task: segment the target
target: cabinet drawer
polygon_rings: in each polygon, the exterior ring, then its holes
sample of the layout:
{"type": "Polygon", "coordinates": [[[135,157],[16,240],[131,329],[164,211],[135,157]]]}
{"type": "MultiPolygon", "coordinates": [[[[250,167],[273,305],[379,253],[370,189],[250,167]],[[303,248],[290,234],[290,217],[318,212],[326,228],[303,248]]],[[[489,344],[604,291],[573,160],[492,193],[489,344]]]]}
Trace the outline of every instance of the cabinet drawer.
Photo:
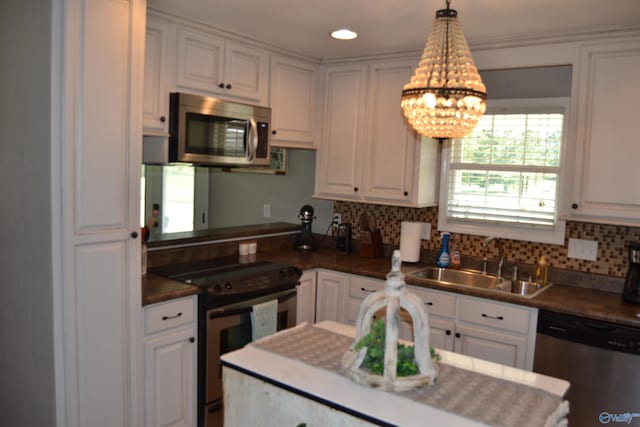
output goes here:
{"type": "Polygon", "coordinates": [[[530,311],[524,308],[520,308],[491,302],[472,299],[464,297],[460,297],[458,319],[462,321],[504,330],[527,334],[529,330],[530,311]]]}
{"type": "Polygon", "coordinates": [[[194,298],[190,297],[152,305],[145,309],[145,333],[148,335],[194,322],[194,298]]]}
{"type": "Polygon", "coordinates": [[[422,288],[412,287],[408,287],[407,290],[419,297],[427,307],[429,314],[450,318],[454,318],[455,312],[455,306],[456,296],[422,288]]]}
{"type": "Polygon", "coordinates": [[[385,286],[385,282],[381,280],[372,279],[354,276],[349,277],[349,296],[355,298],[364,299],[370,294],[376,291],[383,290],[385,286]]]}

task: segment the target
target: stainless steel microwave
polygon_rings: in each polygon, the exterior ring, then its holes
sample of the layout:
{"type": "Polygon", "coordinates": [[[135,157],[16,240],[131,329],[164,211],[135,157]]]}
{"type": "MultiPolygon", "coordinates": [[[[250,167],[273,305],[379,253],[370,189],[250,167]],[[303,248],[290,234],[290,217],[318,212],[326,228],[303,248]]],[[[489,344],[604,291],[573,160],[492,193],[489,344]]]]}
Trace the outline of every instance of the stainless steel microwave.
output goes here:
{"type": "Polygon", "coordinates": [[[262,166],[270,164],[270,132],[271,108],[231,102],[216,98],[180,93],[170,93],[169,150],[169,161],[190,163],[200,165],[223,166],[262,166]]]}

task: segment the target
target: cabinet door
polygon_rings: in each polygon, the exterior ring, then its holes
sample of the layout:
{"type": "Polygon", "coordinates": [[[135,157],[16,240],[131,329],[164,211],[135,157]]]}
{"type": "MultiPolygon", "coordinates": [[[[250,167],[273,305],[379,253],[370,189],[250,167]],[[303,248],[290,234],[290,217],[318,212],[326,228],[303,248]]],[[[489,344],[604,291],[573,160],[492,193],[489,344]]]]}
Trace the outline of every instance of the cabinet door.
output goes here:
{"type": "Polygon", "coordinates": [[[272,123],[272,142],[274,146],[297,148],[316,148],[315,133],[315,121],[317,97],[318,73],[318,65],[278,56],[273,56],[271,63],[270,87],[271,93],[272,123]]]}
{"type": "Polygon", "coordinates": [[[192,89],[213,93],[219,93],[224,91],[224,47],[224,40],[202,32],[184,28],[179,28],[178,35],[176,69],[176,85],[181,88],[192,89]],[[219,87],[222,83],[223,88],[219,87]]]}
{"type": "Polygon", "coordinates": [[[325,97],[322,145],[318,153],[318,165],[316,169],[316,177],[315,196],[322,198],[334,198],[350,200],[361,200],[361,168],[364,131],[367,73],[366,65],[353,65],[330,67],[325,70],[325,97]]]}
{"type": "Polygon", "coordinates": [[[268,100],[268,57],[265,51],[255,48],[237,43],[226,41],[225,49],[224,94],[245,99],[255,104],[266,105],[268,100]]]}
{"type": "Polygon", "coordinates": [[[458,323],[456,327],[454,351],[459,353],[478,358],[517,368],[526,369],[527,338],[524,336],[499,332],[486,328],[476,327],[458,323]]]}
{"type": "Polygon", "coordinates": [[[579,74],[579,106],[575,176],[573,183],[573,198],[565,207],[570,216],[600,222],[633,225],[640,225],[640,169],[637,164],[640,157],[640,145],[637,138],[640,133],[637,104],[640,93],[640,38],[631,41],[587,46],[582,50],[579,74]]]}
{"type": "Polygon", "coordinates": [[[452,321],[431,316],[429,317],[430,335],[430,344],[431,346],[449,351],[454,351],[454,341],[455,323],[452,321]]]}
{"type": "MultiPolygon", "coordinates": [[[[439,318],[431,315],[429,315],[429,345],[433,347],[450,351],[454,351],[454,338],[455,324],[453,320],[439,318]]],[[[409,315],[407,312],[402,311],[400,316],[399,329],[399,338],[409,341],[415,342],[413,324],[409,315]]]]}
{"type": "Polygon", "coordinates": [[[297,289],[296,314],[296,323],[299,324],[305,322],[311,324],[315,323],[316,301],[316,271],[305,271],[300,279],[300,283],[297,289]]]}
{"type": "Polygon", "coordinates": [[[165,58],[167,50],[167,26],[161,23],[148,18],[146,30],[145,56],[143,118],[144,130],[145,134],[164,133],[168,133],[168,90],[166,84],[166,67],[165,58]]]}
{"type": "Polygon", "coordinates": [[[60,35],[59,51],[61,68],[58,76],[63,83],[54,96],[56,105],[61,107],[56,121],[60,128],[62,150],[52,163],[60,174],[54,195],[56,205],[61,210],[58,242],[63,251],[55,257],[61,279],[58,305],[65,310],[57,320],[60,334],[56,338],[62,358],[56,368],[63,391],[57,394],[59,407],[66,409],[65,426],[115,426],[140,424],[138,411],[141,374],[138,370],[142,338],[140,332],[141,299],[139,198],[142,130],[142,108],[146,6],[144,1],[117,2],[104,0],[74,2],[68,9],[60,10],[60,21],[66,25],[56,30],[60,35]]]}
{"type": "MultiPolygon", "coordinates": [[[[386,282],[381,280],[358,276],[348,276],[348,293],[345,311],[344,323],[356,326],[362,302],[368,295],[377,291],[383,290],[386,282]]],[[[375,315],[377,316],[385,316],[387,310],[383,310],[375,315]]]]}
{"type": "Polygon", "coordinates": [[[363,190],[364,199],[374,202],[378,201],[393,202],[400,205],[409,204],[414,196],[414,174],[419,170],[414,167],[419,142],[416,134],[405,120],[400,105],[403,86],[412,78],[414,61],[375,64],[371,66],[369,87],[367,129],[364,169],[363,190]]]}
{"type": "Polygon", "coordinates": [[[347,281],[347,276],[337,273],[332,273],[324,271],[319,271],[317,277],[317,293],[316,298],[317,302],[316,309],[316,323],[325,320],[330,320],[340,322],[344,321],[345,304],[347,281]]]}
{"type": "Polygon", "coordinates": [[[195,412],[196,408],[194,396],[195,386],[195,348],[193,329],[189,328],[176,332],[145,339],[146,400],[146,427],[183,426],[195,426],[195,412]]]}

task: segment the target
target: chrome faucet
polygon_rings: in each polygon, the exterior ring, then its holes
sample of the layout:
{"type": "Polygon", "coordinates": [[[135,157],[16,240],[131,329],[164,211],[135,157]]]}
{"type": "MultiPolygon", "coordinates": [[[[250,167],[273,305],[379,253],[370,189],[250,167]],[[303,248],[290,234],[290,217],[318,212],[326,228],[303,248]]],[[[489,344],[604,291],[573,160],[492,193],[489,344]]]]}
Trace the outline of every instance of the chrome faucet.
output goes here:
{"type": "Polygon", "coordinates": [[[500,279],[501,276],[502,278],[501,273],[504,261],[504,252],[502,242],[499,238],[493,237],[487,237],[482,243],[483,248],[485,248],[493,241],[495,241],[497,247],[499,252],[499,259],[497,271],[497,275],[500,279]]]}

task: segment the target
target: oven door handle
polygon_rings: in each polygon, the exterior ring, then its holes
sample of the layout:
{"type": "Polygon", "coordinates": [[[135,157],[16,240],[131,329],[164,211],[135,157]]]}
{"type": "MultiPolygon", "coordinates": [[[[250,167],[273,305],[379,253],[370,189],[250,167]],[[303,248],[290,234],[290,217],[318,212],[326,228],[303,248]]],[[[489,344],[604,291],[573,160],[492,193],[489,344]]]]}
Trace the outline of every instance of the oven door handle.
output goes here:
{"type": "Polygon", "coordinates": [[[213,309],[207,311],[208,318],[212,319],[218,317],[225,316],[241,312],[250,311],[254,305],[260,304],[275,299],[281,299],[295,296],[297,292],[297,287],[279,292],[270,294],[244,301],[213,309]]]}

